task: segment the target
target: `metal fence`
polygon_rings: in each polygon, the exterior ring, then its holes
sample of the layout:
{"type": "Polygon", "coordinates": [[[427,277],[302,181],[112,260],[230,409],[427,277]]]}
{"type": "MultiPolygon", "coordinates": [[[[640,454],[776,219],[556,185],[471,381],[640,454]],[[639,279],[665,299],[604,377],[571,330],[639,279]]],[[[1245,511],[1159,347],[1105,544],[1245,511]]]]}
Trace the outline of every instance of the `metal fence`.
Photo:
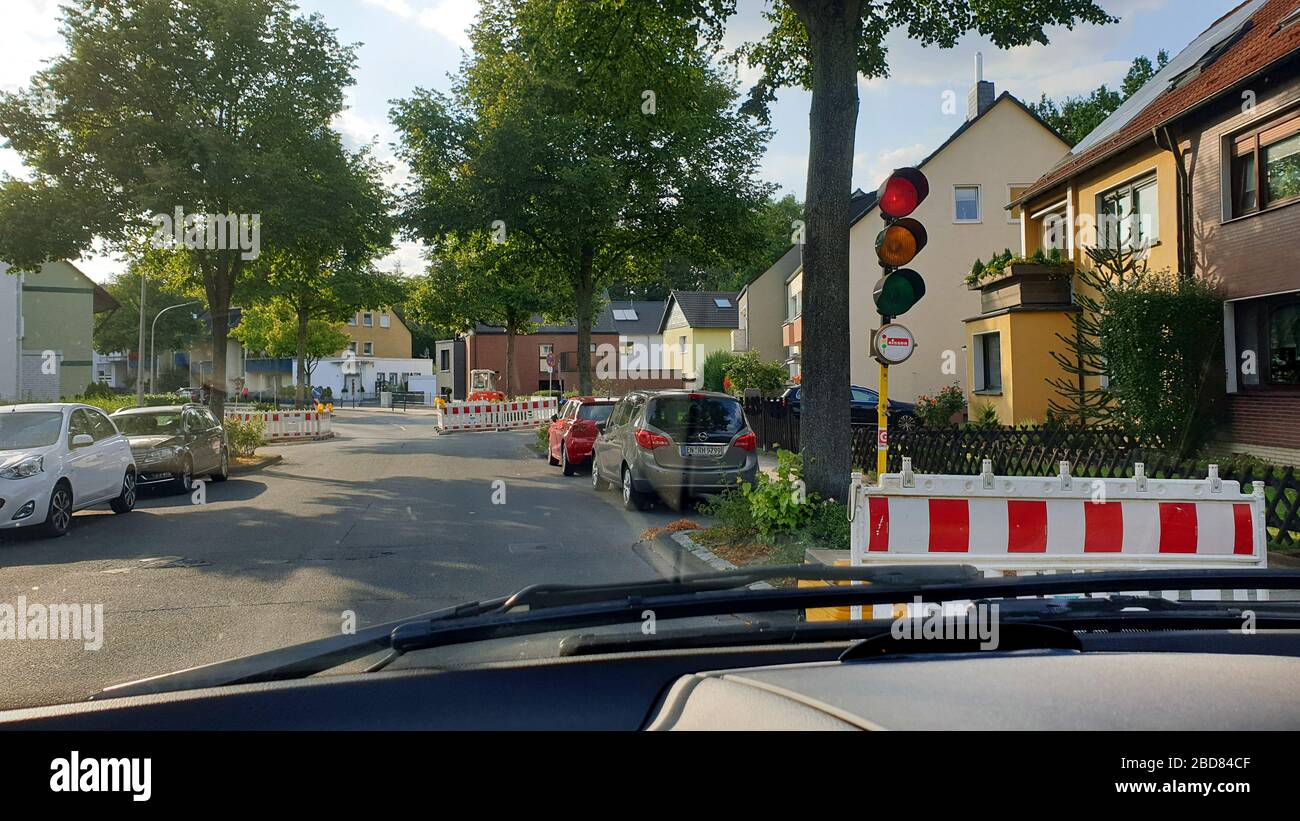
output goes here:
{"type": "MultiPolygon", "coordinates": [[[[911,457],[913,470],[924,473],[978,475],[984,458],[992,460],[994,474],[1028,476],[1055,476],[1061,461],[1069,461],[1073,476],[1104,478],[1131,478],[1135,463],[1143,462],[1146,475],[1151,478],[1204,479],[1210,459],[1180,459],[1169,453],[1158,439],[1144,438],[1116,428],[1074,428],[1058,427],[923,428],[890,431],[889,471],[899,471],[903,456],[911,457]]],[[[1295,467],[1269,465],[1248,460],[1220,459],[1220,478],[1238,481],[1245,489],[1255,480],[1265,483],[1266,520],[1271,548],[1300,548],[1300,477],[1295,467]]],[[[800,451],[799,417],[782,399],[747,399],[745,405],[746,415],[761,448],[800,451]]],[[[852,436],[852,463],[855,469],[870,471],[875,466],[876,430],[875,425],[854,425],[852,436]]]]}

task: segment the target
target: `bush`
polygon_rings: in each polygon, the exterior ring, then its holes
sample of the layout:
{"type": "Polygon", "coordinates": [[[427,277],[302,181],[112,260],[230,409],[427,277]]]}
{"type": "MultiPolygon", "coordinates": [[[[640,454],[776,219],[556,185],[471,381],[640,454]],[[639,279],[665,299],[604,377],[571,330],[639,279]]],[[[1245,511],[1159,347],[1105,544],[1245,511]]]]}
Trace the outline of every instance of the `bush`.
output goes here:
{"type": "MultiPolygon", "coordinates": [[[[90,405],[98,408],[109,414],[121,409],[135,407],[136,401],[134,394],[121,395],[110,392],[107,396],[101,395],[89,395],[85,394],[73,397],[70,401],[90,405]]],[[[184,400],[172,395],[164,394],[146,394],[144,398],[144,406],[160,406],[182,404],[184,400]]]]}
{"type": "Polygon", "coordinates": [[[736,358],[732,352],[724,350],[719,350],[711,353],[706,357],[701,369],[703,388],[708,391],[721,392],[725,391],[724,381],[728,369],[736,358]]]}
{"type": "Polygon", "coordinates": [[[223,420],[223,426],[226,432],[230,447],[236,456],[245,457],[250,457],[254,455],[257,449],[265,443],[265,422],[255,418],[247,422],[226,416],[223,420]]]}
{"type": "Polygon", "coordinates": [[[755,351],[749,351],[734,355],[725,372],[725,378],[729,380],[730,386],[729,392],[737,396],[743,396],[746,389],[756,389],[764,396],[776,395],[782,392],[787,384],[788,374],[785,366],[781,363],[763,361],[755,351]]]}
{"type": "Polygon", "coordinates": [[[96,382],[92,382],[87,387],[83,393],[83,397],[106,398],[114,398],[118,395],[113,389],[106,385],[96,382]]]}
{"type": "Polygon", "coordinates": [[[846,506],[831,499],[822,502],[811,504],[812,511],[807,528],[808,537],[818,545],[825,548],[848,550],[851,545],[851,524],[848,519],[846,506]]]}
{"type": "Polygon", "coordinates": [[[762,471],[758,474],[755,484],[742,486],[742,492],[749,501],[755,528],[763,535],[793,531],[805,526],[814,512],[815,495],[811,497],[807,495],[802,478],[802,455],[778,449],[777,454],[778,464],[775,478],[762,471]]]}
{"type": "Polygon", "coordinates": [[[549,432],[550,422],[544,422],[537,430],[536,435],[535,446],[539,451],[544,453],[549,450],[549,432]]]}
{"type": "Polygon", "coordinates": [[[942,389],[935,396],[923,395],[917,397],[915,415],[924,426],[934,428],[948,427],[952,424],[951,420],[954,415],[965,411],[967,407],[966,394],[959,384],[955,383],[942,389]]]}
{"type": "Polygon", "coordinates": [[[969,424],[971,428],[980,429],[989,429],[999,427],[1001,423],[994,405],[986,402],[973,407],[974,417],[969,424]]]}
{"type": "Polygon", "coordinates": [[[717,518],[721,526],[739,534],[752,534],[758,531],[753,517],[749,498],[738,488],[726,491],[700,503],[697,508],[703,513],[717,518]]]}

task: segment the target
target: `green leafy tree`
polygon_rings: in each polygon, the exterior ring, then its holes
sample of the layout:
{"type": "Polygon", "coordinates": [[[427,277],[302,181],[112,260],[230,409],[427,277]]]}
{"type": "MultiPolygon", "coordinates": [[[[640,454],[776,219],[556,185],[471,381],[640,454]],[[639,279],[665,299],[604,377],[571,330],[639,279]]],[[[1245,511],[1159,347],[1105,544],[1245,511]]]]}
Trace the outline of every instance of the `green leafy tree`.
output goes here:
{"type": "Polygon", "coordinates": [[[135,352],[144,373],[151,358],[161,351],[188,349],[205,334],[203,323],[195,317],[206,309],[194,294],[178,288],[165,276],[160,276],[158,271],[142,260],[137,260],[129,264],[127,270],[114,276],[104,287],[119,303],[119,307],[103,316],[94,327],[93,336],[94,350],[102,352],[135,352]],[[145,312],[146,346],[153,344],[156,350],[139,351],[140,285],[141,275],[147,280],[145,312]],[[190,302],[197,303],[187,307],[176,307],[190,302]]]}
{"type": "Polygon", "coordinates": [[[1031,104],[1030,108],[1072,146],[1077,144],[1098,126],[1126,100],[1147,83],[1157,71],[1166,65],[1169,58],[1166,51],[1160,50],[1154,63],[1144,55],[1135,58],[1122,83],[1120,91],[1116,91],[1103,84],[1086,95],[1070,96],[1057,102],[1042,94],[1039,102],[1031,104]]]}
{"type": "Polygon", "coordinates": [[[449,96],[422,90],[395,105],[391,117],[400,135],[400,151],[418,182],[403,201],[402,216],[408,233],[436,246],[446,234],[488,230],[521,245],[529,259],[564,273],[560,286],[577,327],[580,390],[592,391],[591,328],[608,285],[657,278],[670,256],[710,268],[756,240],[754,215],[770,191],[754,178],[769,132],[738,113],[736,93],[712,59],[722,30],[701,24],[704,15],[721,18],[730,2],[669,0],[489,0],[471,32],[472,51],[463,64],[449,96]]]}
{"type": "Polygon", "coordinates": [[[300,357],[297,401],[300,405],[305,402],[302,392],[303,385],[311,385],[312,374],[322,358],[334,356],[347,348],[350,338],[342,324],[315,318],[308,320],[305,337],[301,334],[300,315],[292,302],[281,297],[270,302],[244,309],[240,323],[229,335],[239,341],[250,351],[259,352],[275,358],[300,357]]]}
{"type": "MultiPolygon", "coordinates": [[[[61,28],[67,47],[32,78],[29,88],[0,95],[0,132],[32,172],[31,180],[0,180],[0,257],[27,271],[48,260],[75,257],[97,238],[119,246],[148,226],[151,215],[175,213],[259,215],[265,250],[293,242],[291,216],[302,206],[287,183],[298,166],[304,140],[323,131],[343,108],[343,89],[352,83],[356,47],[340,44],[319,15],[301,16],[288,0],[72,0],[62,7],[61,28]]],[[[250,266],[250,247],[184,249],[189,279],[201,286],[213,319],[213,408],[223,409],[229,307],[250,266]]]]}
{"type": "Polygon", "coordinates": [[[902,28],[909,38],[925,46],[953,48],[964,34],[975,30],[1001,48],[1048,42],[1046,27],[1056,25],[1072,27],[1079,22],[1103,24],[1114,20],[1093,0],[1020,0],[1014,3],[983,0],[948,0],[942,3],[893,0],[783,0],[764,12],[772,28],[762,39],[739,48],[735,58],[762,71],[751,91],[745,109],[764,119],[779,87],[797,85],[811,90],[809,165],[805,201],[803,390],[801,445],[809,487],[827,497],[844,498],[851,470],[851,429],[848,404],[842,400],[850,380],[849,349],[842,343],[849,333],[849,207],[858,106],[857,83],[859,73],[869,78],[888,76],[887,34],[902,28]]]}

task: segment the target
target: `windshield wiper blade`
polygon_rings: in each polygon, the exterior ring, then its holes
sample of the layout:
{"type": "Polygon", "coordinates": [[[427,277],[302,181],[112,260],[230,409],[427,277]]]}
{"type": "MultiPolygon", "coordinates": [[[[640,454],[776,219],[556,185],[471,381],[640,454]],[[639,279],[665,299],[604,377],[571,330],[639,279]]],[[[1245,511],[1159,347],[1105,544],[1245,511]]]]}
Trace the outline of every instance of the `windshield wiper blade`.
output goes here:
{"type": "MultiPolygon", "coordinates": [[[[1120,593],[1138,588],[1158,590],[1239,589],[1300,589],[1300,570],[1233,569],[1229,570],[1151,570],[988,578],[956,582],[893,584],[878,581],[870,584],[774,589],[691,589],[686,592],[643,592],[639,586],[634,593],[597,601],[532,608],[527,612],[500,611],[463,619],[431,621],[414,620],[394,629],[391,641],[395,653],[481,640],[639,621],[644,610],[653,610],[657,620],[857,605],[891,604],[919,599],[930,602],[1088,593],[1120,593]]],[[[816,578],[857,578],[859,572],[873,568],[817,568],[816,578]]],[[[798,567],[769,568],[766,572],[802,577],[798,567]]]]}

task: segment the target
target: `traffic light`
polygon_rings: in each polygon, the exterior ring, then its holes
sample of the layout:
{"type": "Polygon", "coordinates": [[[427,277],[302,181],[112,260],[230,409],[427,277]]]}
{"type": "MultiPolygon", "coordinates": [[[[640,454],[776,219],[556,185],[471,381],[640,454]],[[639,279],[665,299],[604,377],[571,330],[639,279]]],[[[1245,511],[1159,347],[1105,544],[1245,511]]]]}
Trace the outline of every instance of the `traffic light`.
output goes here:
{"type": "Polygon", "coordinates": [[[928,179],[916,168],[896,169],[883,183],[877,193],[878,203],[885,225],[876,240],[875,249],[884,274],[876,285],[873,295],[878,312],[884,317],[897,317],[913,307],[925,294],[924,279],[915,271],[904,267],[927,245],[928,237],[925,228],[919,221],[910,216],[929,194],[928,179]]]}

